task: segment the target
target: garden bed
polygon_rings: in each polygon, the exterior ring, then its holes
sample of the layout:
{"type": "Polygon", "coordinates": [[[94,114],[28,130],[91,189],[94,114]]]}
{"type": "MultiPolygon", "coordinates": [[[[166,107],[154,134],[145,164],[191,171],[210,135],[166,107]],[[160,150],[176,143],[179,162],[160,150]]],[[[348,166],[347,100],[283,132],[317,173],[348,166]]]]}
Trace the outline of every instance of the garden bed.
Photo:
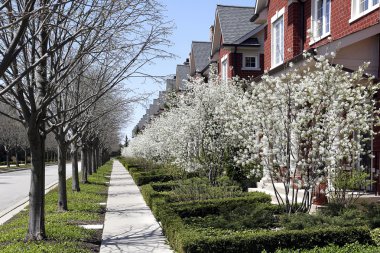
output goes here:
{"type": "Polygon", "coordinates": [[[362,217],[358,212],[349,210],[341,215],[323,214],[316,216],[305,214],[293,214],[289,216],[283,213],[279,206],[270,204],[271,197],[265,193],[257,192],[248,193],[236,190],[233,186],[223,186],[213,187],[204,185],[203,179],[194,178],[163,182],[150,182],[141,187],[141,191],[145,200],[157,219],[159,220],[171,246],[178,252],[277,252],[300,252],[300,250],[307,252],[354,252],[348,249],[363,249],[363,252],[379,252],[380,248],[376,246],[371,238],[370,219],[359,221],[362,217]],[[335,251],[336,247],[342,251],[335,251]]]}

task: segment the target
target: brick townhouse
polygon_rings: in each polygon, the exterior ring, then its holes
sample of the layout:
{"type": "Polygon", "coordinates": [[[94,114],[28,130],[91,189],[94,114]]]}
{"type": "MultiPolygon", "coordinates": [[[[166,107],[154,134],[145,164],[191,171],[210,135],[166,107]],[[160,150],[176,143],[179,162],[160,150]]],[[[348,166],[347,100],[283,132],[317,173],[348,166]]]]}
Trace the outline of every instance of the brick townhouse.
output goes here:
{"type": "Polygon", "coordinates": [[[242,78],[256,77],[263,73],[264,63],[264,33],[263,28],[266,26],[253,24],[249,21],[254,11],[254,7],[245,7],[235,6],[217,5],[214,24],[210,29],[211,33],[211,52],[210,61],[218,64],[218,72],[222,79],[228,79],[234,76],[238,76],[242,78]]]}
{"type": "MultiPolygon", "coordinates": [[[[380,55],[380,0],[256,0],[254,12],[251,21],[254,26],[262,25],[264,34],[264,68],[271,75],[276,75],[286,70],[285,66],[288,62],[301,63],[303,59],[302,54],[304,50],[316,53],[321,54],[336,52],[336,57],[333,62],[344,66],[348,71],[357,69],[364,62],[371,61],[370,68],[366,71],[379,79],[380,73],[379,63],[380,55]]],[[[375,159],[367,162],[368,167],[375,169],[371,171],[371,177],[380,174],[380,135],[377,135],[371,144],[375,159]]],[[[377,189],[380,189],[379,183],[377,189]]]]}

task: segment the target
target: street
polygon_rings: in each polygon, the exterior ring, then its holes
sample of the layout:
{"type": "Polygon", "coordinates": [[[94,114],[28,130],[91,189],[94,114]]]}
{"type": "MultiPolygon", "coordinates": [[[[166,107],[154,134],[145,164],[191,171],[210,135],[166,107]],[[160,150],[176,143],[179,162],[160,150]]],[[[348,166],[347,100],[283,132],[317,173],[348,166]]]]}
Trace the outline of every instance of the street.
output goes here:
{"type": "MultiPolygon", "coordinates": [[[[22,200],[28,196],[30,185],[30,170],[22,170],[18,171],[0,174],[0,213],[6,209],[22,200]]],[[[58,165],[51,165],[46,167],[46,172],[45,187],[50,185],[53,183],[58,181],[58,165]]],[[[72,173],[71,163],[66,164],[67,177],[71,177],[72,173]]],[[[79,167],[80,169],[80,162],[79,167]]]]}

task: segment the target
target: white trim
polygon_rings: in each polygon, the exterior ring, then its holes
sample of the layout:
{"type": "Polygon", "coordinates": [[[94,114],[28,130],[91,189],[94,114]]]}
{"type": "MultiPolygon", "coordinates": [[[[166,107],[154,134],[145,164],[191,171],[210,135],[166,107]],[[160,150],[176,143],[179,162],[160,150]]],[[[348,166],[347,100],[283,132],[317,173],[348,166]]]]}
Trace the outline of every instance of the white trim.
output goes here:
{"type": "Polygon", "coordinates": [[[275,12],[277,13],[275,15],[271,17],[271,23],[273,23],[282,16],[283,16],[285,12],[285,8],[284,6],[281,10],[275,12]]]}
{"type": "Polygon", "coordinates": [[[276,13],[271,19],[271,69],[272,69],[280,65],[284,62],[284,57],[285,51],[284,46],[285,48],[285,34],[284,36],[285,25],[284,14],[285,8],[280,9],[282,10],[276,12],[276,13]],[[277,52],[274,47],[274,38],[275,40],[274,33],[274,23],[275,23],[280,20],[281,18],[282,20],[282,34],[280,34],[280,36],[282,35],[282,45],[282,58],[279,62],[275,63],[275,57],[276,57],[275,53],[277,52]]]}
{"type": "Polygon", "coordinates": [[[310,45],[312,45],[323,39],[325,39],[325,38],[330,36],[332,34],[329,32],[322,36],[317,38],[310,38],[309,46],[310,45]]]}
{"type": "Polygon", "coordinates": [[[221,59],[221,79],[227,81],[228,77],[228,71],[227,73],[229,65],[228,62],[228,54],[224,55],[221,59]],[[225,68],[223,67],[224,63],[226,64],[225,68]]]}
{"type": "Polygon", "coordinates": [[[368,0],[372,2],[367,3],[370,5],[366,11],[359,13],[358,10],[359,9],[358,4],[359,3],[358,0],[351,0],[351,18],[349,19],[349,23],[351,23],[367,15],[375,10],[380,7],[380,2],[374,5],[371,4],[373,4],[373,0],[368,0]]]}

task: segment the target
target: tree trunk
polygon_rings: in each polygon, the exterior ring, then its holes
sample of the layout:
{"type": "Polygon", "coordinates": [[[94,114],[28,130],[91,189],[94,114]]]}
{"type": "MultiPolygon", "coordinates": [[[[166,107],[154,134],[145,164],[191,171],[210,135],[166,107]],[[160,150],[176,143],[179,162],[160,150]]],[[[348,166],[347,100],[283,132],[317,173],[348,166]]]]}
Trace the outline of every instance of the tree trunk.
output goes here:
{"type": "Polygon", "coordinates": [[[102,166],[103,165],[102,156],[102,149],[100,148],[98,148],[98,162],[99,166],[102,166]]]}
{"type": "Polygon", "coordinates": [[[96,165],[96,161],[95,148],[92,148],[91,157],[92,155],[92,169],[93,173],[96,173],[97,169],[96,165]]]}
{"type": "Polygon", "coordinates": [[[71,145],[71,151],[72,169],[72,190],[78,192],[80,191],[78,167],[78,156],[77,147],[74,142],[71,145]]]}
{"type": "Polygon", "coordinates": [[[25,156],[25,165],[27,165],[27,150],[25,148],[24,152],[25,156]]]}
{"type": "Polygon", "coordinates": [[[10,154],[9,149],[4,150],[6,151],[6,164],[7,168],[10,168],[10,154]]]}
{"type": "Polygon", "coordinates": [[[88,176],[87,167],[87,159],[86,148],[84,147],[82,147],[81,154],[81,172],[82,176],[81,181],[83,183],[88,183],[88,179],[87,174],[88,176]]]}
{"type": "Polygon", "coordinates": [[[44,214],[45,194],[44,190],[45,182],[45,162],[44,138],[39,132],[38,126],[33,126],[28,129],[28,137],[30,145],[31,153],[31,182],[29,196],[29,211],[28,232],[25,240],[41,240],[45,238],[45,212],[44,214]]]}
{"type": "Polygon", "coordinates": [[[58,210],[61,211],[66,211],[68,210],[67,205],[67,199],[66,178],[66,160],[67,144],[66,144],[64,139],[60,139],[62,140],[57,140],[58,142],[58,210]]]}
{"type": "Polygon", "coordinates": [[[15,153],[16,161],[16,167],[19,167],[19,160],[18,156],[18,152],[17,148],[15,153]]]}
{"type": "Polygon", "coordinates": [[[88,148],[86,153],[87,157],[87,169],[88,175],[92,175],[92,154],[91,156],[92,152],[92,148],[88,148]]]}

